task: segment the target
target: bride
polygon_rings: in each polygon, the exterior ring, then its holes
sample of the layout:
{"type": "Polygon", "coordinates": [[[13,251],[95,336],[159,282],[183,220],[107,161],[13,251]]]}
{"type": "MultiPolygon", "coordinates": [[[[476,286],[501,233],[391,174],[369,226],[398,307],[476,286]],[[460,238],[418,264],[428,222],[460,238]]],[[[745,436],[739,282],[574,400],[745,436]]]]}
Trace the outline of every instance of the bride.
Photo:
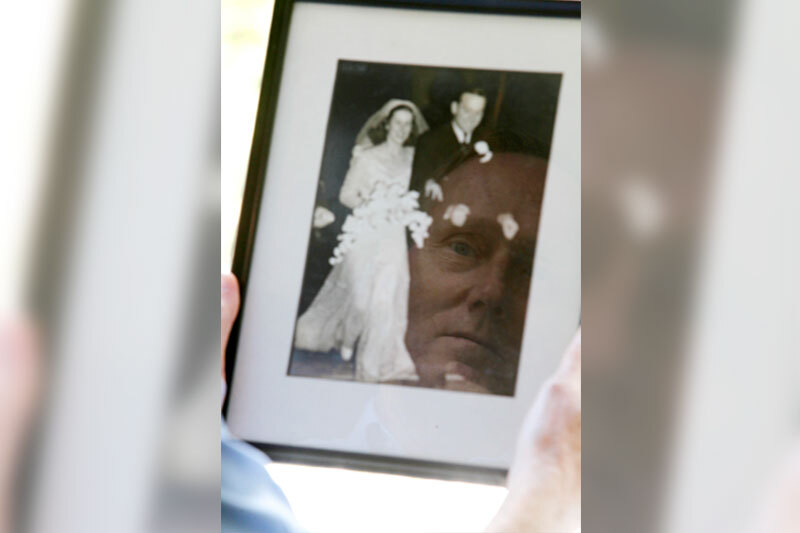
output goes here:
{"type": "Polygon", "coordinates": [[[421,247],[431,219],[417,209],[417,192],[408,191],[414,150],[413,143],[417,136],[427,130],[427,124],[415,104],[404,100],[390,100],[368,120],[357,136],[352,158],[339,195],[340,202],[353,210],[344,223],[337,247],[330,260],[333,268],[310,306],[298,320],[295,335],[295,348],[319,352],[338,350],[344,360],[348,360],[355,354],[355,378],[360,381],[417,380],[413,363],[404,342],[407,319],[407,306],[409,278],[407,256],[406,226],[410,230],[412,239],[421,247]]]}

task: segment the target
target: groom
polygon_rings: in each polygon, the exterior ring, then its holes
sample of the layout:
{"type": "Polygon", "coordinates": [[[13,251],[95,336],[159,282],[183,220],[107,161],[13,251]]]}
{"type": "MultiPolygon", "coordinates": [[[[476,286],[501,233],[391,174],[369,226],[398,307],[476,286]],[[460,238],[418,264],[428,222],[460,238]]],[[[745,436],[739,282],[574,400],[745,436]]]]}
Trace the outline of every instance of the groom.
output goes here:
{"type": "Polygon", "coordinates": [[[410,190],[418,191],[421,197],[428,196],[441,200],[441,187],[439,183],[444,176],[471,153],[473,144],[482,138],[482,130],[479,126],[483,118],[487,100],[484,91],[478,88],[464,90],[459,96],[458,100],[451,102],[451,112],[454,117],[451,121],[425,133],[417,140],[410,184],[410,190]]]}

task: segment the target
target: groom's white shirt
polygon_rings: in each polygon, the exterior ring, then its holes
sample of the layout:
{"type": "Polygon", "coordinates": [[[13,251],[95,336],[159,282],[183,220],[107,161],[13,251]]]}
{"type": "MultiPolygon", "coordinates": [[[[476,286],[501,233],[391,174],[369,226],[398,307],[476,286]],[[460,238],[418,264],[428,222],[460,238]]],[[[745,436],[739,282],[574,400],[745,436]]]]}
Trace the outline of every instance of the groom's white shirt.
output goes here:
{"type": "Polygon", "coordinates": [[[460,144],[469,143],[471,140],[471,133],[467,133],[457,125],[454,119],[451,124],[453,131],[460,144]]]}

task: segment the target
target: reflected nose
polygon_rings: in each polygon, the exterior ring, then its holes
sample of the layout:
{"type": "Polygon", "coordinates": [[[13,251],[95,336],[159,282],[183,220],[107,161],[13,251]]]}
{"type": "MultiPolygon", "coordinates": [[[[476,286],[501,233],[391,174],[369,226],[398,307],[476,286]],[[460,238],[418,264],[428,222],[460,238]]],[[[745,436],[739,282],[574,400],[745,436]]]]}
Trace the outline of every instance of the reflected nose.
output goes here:
{"type": "Polygon", "coordinates": [[[509,287],[507,274],[509,265],[509,256],[505,253],[498,253],[491,260],[484,263],[480,268],[476,269],[473,283],[468,296],[467,304],[470,312],[488,313],[492,316],[502,318],[506,313],[506,304],[509,287]]]}

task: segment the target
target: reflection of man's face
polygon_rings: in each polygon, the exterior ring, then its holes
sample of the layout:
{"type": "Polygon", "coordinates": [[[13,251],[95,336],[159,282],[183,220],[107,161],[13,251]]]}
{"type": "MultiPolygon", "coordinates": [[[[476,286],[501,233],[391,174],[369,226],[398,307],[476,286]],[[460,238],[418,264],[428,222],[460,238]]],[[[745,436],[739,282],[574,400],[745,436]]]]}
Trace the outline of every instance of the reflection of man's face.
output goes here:
{"type": "Polygon", "coordinates": [[[480,123],[483,117],[486,103],[486,98],[480,95],[471,93],[462,93],[458,103],[454,102],[452,110],[456,124],[466,133],[472,133],[480,123]]]}
{"type": "Polygon", "coordinates": [[[406,343],[424,386],[444,387],[446,374],[455,374],[496,394],[513,394],[521,344],[546,167],[544,160],[521,154],[496,153],[490,162],[483,164],[473,158],[455,170],[442,182],[444,202],[436,202],[427,210],[434,220],[423,248],[411,247],[409,251],[410,276],[409,311],[406,343]],[[466,220],[451,216],[446,221],[444,217],[447,207],[459,204],[469,206],[466,220]],[[498,222],[498,215],[506,222],[511,217],[519,226],[515,233],[498,222]]]}

